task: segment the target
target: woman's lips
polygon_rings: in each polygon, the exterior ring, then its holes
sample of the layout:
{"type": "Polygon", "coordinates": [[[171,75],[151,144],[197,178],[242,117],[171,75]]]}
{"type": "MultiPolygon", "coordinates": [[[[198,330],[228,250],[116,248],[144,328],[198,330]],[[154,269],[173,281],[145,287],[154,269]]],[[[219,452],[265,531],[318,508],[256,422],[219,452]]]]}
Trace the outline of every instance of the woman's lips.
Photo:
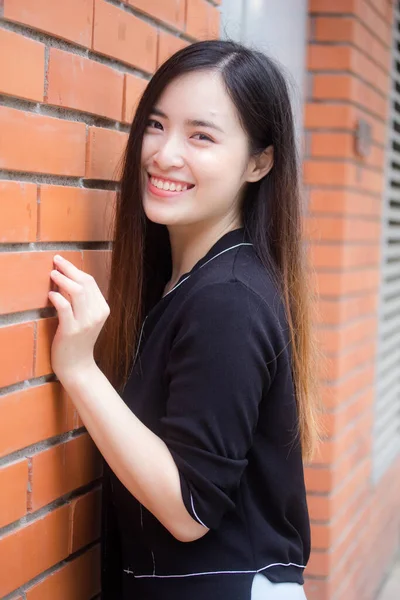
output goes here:
{"type": "MultiPolygon", "coordinates": [[[[191,189],[195,186],[193,186],[185,190],[178,191],[164,190],[163,188],[159,188],[152,183],[151,180],[152,175],[149,175],[148,180],[148,190],[153,194],[159,197],[169,197],[182,195],[191,189]]],[[[186,184],[181,184],[184,185],[186,184]]]]}

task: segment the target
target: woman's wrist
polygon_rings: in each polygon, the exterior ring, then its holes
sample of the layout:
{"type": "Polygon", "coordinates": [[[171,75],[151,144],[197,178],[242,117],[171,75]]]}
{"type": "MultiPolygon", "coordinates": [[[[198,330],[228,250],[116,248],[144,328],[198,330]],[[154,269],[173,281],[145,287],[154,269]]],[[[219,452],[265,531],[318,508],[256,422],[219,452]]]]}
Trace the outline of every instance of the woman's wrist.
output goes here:
{"type": "Polygon", "coordinates": [[[75,389],[84,385],[91,379],[98,374],[100,370],[94,359],[92,360],[88,360],[87,363],[77,365],[64,371],[56,374],[61,384],[67,391],[75,389]]]}

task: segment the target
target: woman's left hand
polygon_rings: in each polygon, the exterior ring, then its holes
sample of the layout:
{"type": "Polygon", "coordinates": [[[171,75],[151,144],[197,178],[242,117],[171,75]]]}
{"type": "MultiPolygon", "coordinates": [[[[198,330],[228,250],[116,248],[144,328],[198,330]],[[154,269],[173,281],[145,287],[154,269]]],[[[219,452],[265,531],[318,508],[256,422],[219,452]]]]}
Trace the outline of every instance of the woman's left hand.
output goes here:
{"type": "Polygon", "coordinates": [[[110,313],[110,309],[95,280],[91,275],[83,272],[66,259],[56,255],[53,260],[56,266],[60,271],[54,270],[50,273],[51,278],[61,291],[71,299],[69,301],[62,293],[50,291],[48,297],[57,310],[59,323],[51,348],[51,357],[52,369],[59,379],[70,377],[88,367],[92,367],[95,363],[93,354],[94,346],[102,328],[110,313]]]}

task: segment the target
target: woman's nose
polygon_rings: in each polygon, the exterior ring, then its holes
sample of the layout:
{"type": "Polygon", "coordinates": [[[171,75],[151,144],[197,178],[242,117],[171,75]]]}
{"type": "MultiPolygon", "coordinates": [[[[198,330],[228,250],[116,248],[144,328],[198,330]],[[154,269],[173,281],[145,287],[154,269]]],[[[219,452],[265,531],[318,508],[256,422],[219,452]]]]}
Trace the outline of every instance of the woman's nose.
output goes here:
{"type": "Polygon", "coordinates": [[[177,140],[173,138],[168,138],[170,139],[164,141],[154,156],[154,159],[157,163],[161,169],[166,170],[171,167],[179,168],[183,166],[184,162],[183,151],[181,143],[177,140]]]}

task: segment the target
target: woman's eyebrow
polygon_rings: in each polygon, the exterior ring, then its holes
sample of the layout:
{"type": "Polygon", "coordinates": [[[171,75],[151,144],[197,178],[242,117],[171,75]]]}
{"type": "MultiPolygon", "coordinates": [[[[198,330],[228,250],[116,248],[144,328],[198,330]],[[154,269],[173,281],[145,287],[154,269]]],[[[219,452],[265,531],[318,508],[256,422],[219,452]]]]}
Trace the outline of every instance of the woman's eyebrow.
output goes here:
{"type": "MultiPolygon", "coordinates": [[[[224,132],[221,128],[211,121],[200,119],[187,119],[185,122],[186,125],[197,127],[205,127],[214,129],[224,133],[224,132]]],[[[151,112],[153,115],[168,119],[167,115],[162,111],[158,108],[154,107],[151,112]]]]}

